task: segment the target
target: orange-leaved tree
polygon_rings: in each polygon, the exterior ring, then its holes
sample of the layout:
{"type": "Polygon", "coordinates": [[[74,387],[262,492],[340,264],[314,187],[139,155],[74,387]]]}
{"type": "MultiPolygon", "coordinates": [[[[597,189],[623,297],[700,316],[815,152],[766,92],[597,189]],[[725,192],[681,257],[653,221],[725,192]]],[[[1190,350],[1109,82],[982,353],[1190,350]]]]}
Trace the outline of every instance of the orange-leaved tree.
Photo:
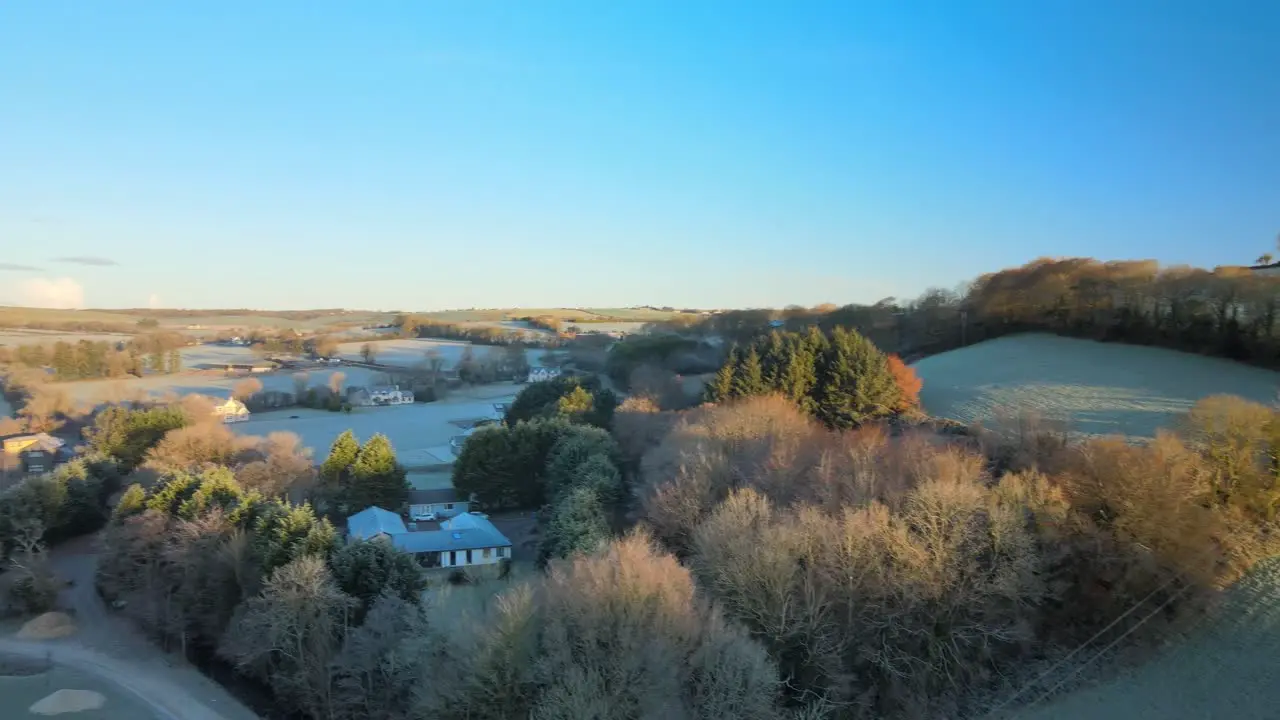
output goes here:
{"type": "Polygon", "coordinates": [[[919,407],[919,393],[923,384],[921,379],[912,368],[904,363],[898,355],[890,354],[887,358],[888,369],[899,389],[901,398],[895,410],[902,412],[919,407]]]}

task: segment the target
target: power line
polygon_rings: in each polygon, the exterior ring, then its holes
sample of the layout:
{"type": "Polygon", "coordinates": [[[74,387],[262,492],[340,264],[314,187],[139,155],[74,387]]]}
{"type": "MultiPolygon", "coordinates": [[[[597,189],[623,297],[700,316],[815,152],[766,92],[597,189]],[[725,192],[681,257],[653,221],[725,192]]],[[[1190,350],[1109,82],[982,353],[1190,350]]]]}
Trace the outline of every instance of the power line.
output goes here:
{"type": "Polygon", "coordinates": [[[1048,697],[1082,670],[1104,655],[1127,636],[1136,630],[1194,586],[1189,583],[1168,599],[1162,603],[1092,657],[1079,666],[1051,688],[1027,706],[1024,710],[1029,710],[1048,697]]]}
{"type": "Polygon", "coordinates": [[[1181,576],[1175,575],[1155,589],[1085,641],[1073,649],[1065,656],[1060,659],[1038,677],[1026,684],[1013,695],[1000,703],[989,713],[993,715],[1010,704],[1028,690],[1040,683],[1079,652],[1091,644],[1161,591],[1165,589],[1181,576]]]}

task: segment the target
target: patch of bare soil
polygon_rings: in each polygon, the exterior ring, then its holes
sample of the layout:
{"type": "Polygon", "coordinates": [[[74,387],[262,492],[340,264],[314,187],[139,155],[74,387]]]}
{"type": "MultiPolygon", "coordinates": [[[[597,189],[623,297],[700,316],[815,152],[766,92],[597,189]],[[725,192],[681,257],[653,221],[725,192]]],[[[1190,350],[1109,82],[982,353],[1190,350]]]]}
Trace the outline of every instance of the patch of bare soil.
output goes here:
{"type": "Polygon", "coordinates": [[[88,690],[70,689],[60,689],[49,695],[30,706],[29,712],[40,715],[54,715],[100,709],[105,703],[105,696],[100,693],[88,690]]]}
{"type": "Polygon", "coordinates": [[[20,638],[27,639],[45,640],[66,637],[76,633],[76,624],[67,614],[55,611],[42,614],[25,623],[16,635],[20,638]]]}

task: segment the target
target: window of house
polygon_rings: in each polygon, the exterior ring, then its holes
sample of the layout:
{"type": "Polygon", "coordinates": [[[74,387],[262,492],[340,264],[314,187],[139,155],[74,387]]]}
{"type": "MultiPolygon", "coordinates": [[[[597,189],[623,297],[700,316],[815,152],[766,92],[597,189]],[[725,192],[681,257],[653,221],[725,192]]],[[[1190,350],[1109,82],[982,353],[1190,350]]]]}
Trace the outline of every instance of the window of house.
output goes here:
{"type": "Polygon", "coordinates": [[[452,503],[449,503],[445,504],[445,509],[448,510],[453,510],[454,508],[454,504],[452,503]]]}
{"type": "Polygon", "coordinates": [[[466,550],[465,553],[466,564],[472,564],[473,560],[472,554],[472,550],[466,550]]]}
{"type": "Polygon", "coordinates": [[[491,548],[484,548],[482,551],[482,557],[485,559],[489,559],[491,556],[491,548]]]}
{"type": "Polygon", "coordinates": [[[497,558],[501,558],[505,557],[506,553],[506,548],[504,547],[497,548],[497,558]]]}

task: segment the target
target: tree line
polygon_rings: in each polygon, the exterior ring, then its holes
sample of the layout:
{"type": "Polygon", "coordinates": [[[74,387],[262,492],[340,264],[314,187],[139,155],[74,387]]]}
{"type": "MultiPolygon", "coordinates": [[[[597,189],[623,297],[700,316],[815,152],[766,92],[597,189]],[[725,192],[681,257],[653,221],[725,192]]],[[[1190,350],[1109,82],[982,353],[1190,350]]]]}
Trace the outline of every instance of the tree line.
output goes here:
{"type": "Polygon", "coordinates": [[[142,377],[147,374],[175,373],[182,371],[182,361],[179,349],[186,343],[184,339],[171,333],[155,333],[137,336],[126,342],[93,341],[84,339],[74,343],[59,341],[51,345],[20,345],[14,348],[0,347],[0,364],[11,364],[34,369],[49,367],[53,372],[54,379],[61,381],[102,378],[142,377]]]}
{"type": "Polygon", "coordinates": [[[1017,332],[1040,331],[1098,340],[1151,345],[1230,358],[1270,367],[1280,364],[1280,327],[1276,324],[1280,290],[1280,277],[1257,274],[1244,267],[1226,266],[1208,270],[1183,266],[1162,267],[1155,261],[1101,261],[1089,258],[1039,259],[1018,267],[982,275],[960,292],[931,289],[910,302],[888,298],[872,305],[797,307],[728,311],[708,316],[693,325],[655,323],[653,329],[725,338],[743,344],[779,323],[784,330],[801,330],[812,324],[827,332],[839,326],[858,330],[880,346],[910,359],[1017,332]]]}
{"type": "Polygon", "coordinates": [[[397,328],[402,337],[435,338],[462,340],[485,345],[501,345],[522,344],[545,345],[552,341],[505,327],[456,323],[437,320],[421,315],[406,314],[397,316],[391,326],[397,328]]]}

